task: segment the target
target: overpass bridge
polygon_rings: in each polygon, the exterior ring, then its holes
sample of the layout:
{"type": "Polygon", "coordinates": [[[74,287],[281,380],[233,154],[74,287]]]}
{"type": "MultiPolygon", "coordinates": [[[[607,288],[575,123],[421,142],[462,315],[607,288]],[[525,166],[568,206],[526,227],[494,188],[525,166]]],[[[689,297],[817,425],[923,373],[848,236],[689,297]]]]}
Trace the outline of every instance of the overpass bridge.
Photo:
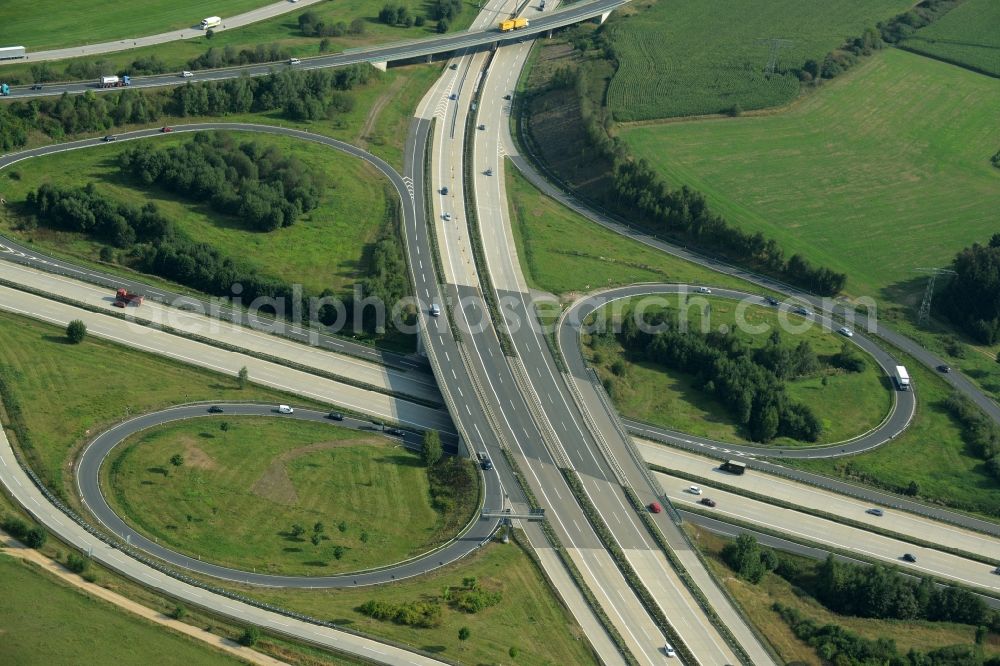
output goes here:
{"type": "MultiPolygon", "coordinates": [[[[533,16],[529,26],[515,31],[502,33],[496,26],[426,39],[380,45],[312,58],[303,59],[296,65],[279,62],[196,71],[192,78],[184,78],[176,74],[170,74],[131,78],[131,88],[136,89],[181,85],[189,82],[218,81],[248,76],[264,76],[287,67],[303,70],[340,67],[354,64],[369,63],[383,70],[389,63],[424,58],[430,61],[436,56],[461,51],[472,51],[518,41],[541,34],[547,34],[556,29],[593,19],[603,22],[614,9],[625,4],[630,0],[587,0],[559,10],[533,16]]],[[[30,86],[11,86],[8,99],[30,98],[56,95],[67,93],[104,92],[123,88],[102,89],[93,81],[46,84],[41,90],[31,90],[30,86]]]]}

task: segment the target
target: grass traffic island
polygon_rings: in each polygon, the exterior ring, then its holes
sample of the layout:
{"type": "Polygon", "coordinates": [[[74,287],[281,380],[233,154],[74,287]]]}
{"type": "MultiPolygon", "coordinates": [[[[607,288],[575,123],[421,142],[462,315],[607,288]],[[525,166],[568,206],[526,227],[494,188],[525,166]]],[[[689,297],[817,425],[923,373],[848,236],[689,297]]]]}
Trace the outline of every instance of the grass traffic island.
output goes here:
{"type": "MultiPolygon", "coordinates": [[[[322,145],[295,138],[250,132],[225,132],[237,144],[252,142],[279,151],[280,156],[295,158],[311,174],[321,174],[319,180],[324,186],[319,204],[289,226],[267,232],[253,231],[235,216],[217,212],[207,204],[157,186],[144,186],[119,171],[118,155],[136,146],[136,142],[118,142],[89,149],[63,152],[27,160],[0,172],[0,185],[11,213],[0,216],[0,232],[13,238],[70,259],[97,262],[104,247],[111,251],[115,261],[104,261],[105,268],[119,264],[126,269],[135,262],[130,252],[86,234],[60,230],[48,223],[24,226],[31,213],[25,202],[27,195],[46,182],[66,188],[79,188],[93,182],[102,195],[113,201],[138,206],[152,203],[177,226],[179,234],[202,243],[208,243],[225,256],[249,263],[263,274],[288,282],[301,284],[307,292],[318,294],[328,287],[340,296],[350,295],[353,285],[369,275],[373,248],[386,223],[388,201],[384,192],[386,178],[365,162],[322,145]]],[[[185,132],[142,140],[158,150],[192,143],[194,135],[185,132]]],[[[203,132],[210,137],[218,132],[203,132]]]]}
{"type": "Polygon", "coordinates": [[[10,664],[32,665],[71,663],[86,666],[102,666],[109,663],[139,666],[152,663],[181,666],[216,666],[241,664],[242,660],[224,654],[194,640],[117,609],[109,603],[72,588],[30,563],[0,554],[0,578],[3,582],[4,603],[0,605],[0,625],[3,629],[3,662],[10,664]]]}
{"type": "Polygon", "coordinates": [[[476,504],[476,477],[467,461],[456,461],[460,472],[444,494],[439,484],[432,488],[431,478],[419,455],[388,439],[323,423],[256,417],[220,417],[195,419],[153,428],[131,437],[113,451],[102,468],[102,486],[111,506],[128,522],[151,539],[186,554],[229,567],[285,575],[325,575],[362,570],[392,564],[426,552],[453,537],[467,523],[476,504]]]}
{"type": "MultiPolygon", "coordinates": [[[[842,350],[845,338],[812,324],[804,332],[794,333],[781,327],[781,314],[773,307],[750,305],[740,316],[749,325],[767,327],[763,333],[752,334],[735,325],[739,303],[730,299],[699,296],[707,305],[711,330],[716,331],[723,327],[755,348],[765,346],[772,331],[779,331],[782,344],[793,347],[804,341],[810,345],[820,361],[819,370],[804,377],[784,381],[786,392],[792,401],[809,405],[823,426],[817,442],[806,442],[780,437],[769,442],[776,446],[817,445],[841,441],[866,432],[881,423],[893,403],[890,381],[871,357],[862,353],[865,368],[859,372],[848,372],[830,365],[828,359],[842,350]]],[[[618,409],[627,417],[689,434],[735,444],[751,444],[746,434],[733,420],[730,410],[717,399],[701,388],[693,375],[670,369],[627,352],[618,338],[585,334],[583,340],[585,357],[597,371],[618,409]]],[[[606,306],[595,315],[606,316],[611,307],[622,307],[626,317],[641,297],[606,306]]],[[[702,308],[693,306],[687,313],[693,329],[699,326],[702,308]]],[[[664,296],[670,309],[676,311],[679,302],[678,295],[664,296]]],[[[805,320],[790,314],[786,320],[796,327],[805,320]]],[[[688,303],[696,303],[693,295],[688,303]]]]}

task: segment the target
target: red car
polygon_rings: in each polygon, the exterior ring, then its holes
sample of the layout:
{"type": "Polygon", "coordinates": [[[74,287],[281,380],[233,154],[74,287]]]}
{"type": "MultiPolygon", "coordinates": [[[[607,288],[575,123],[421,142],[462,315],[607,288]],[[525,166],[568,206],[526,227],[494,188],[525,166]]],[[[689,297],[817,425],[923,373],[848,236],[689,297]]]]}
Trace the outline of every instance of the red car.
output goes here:
{"type": "Polygon", "coordinates": [[[662,512],[662,508],[659,503],[654,501],[648,505],[649,511],[653,513],[657,514],[662,512]]]}
{"type": "Polygon", "coordinates": [[[700,500],[700,504],[710,507],[715,507],[717,502],[707,497],[700,500]]]}
{"type": "Polygon", "coordinates": [[[168,126],[164,126],[161,130],[161,132],[165,133],[172,132],[173,130],[173,128],[168,126]]]}

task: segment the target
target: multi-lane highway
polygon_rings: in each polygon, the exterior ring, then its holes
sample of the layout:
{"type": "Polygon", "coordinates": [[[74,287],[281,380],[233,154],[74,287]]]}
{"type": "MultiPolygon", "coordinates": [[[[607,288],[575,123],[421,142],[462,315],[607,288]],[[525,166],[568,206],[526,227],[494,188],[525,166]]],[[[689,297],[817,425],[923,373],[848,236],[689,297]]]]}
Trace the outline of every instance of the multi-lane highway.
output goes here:
{"type": "MultiPolygon", "coordinates": [[[[513,3],[491,9],[485,7],[470,30],[443,36],[351,50],[336,54],[303,59],[298,64],[272,63],[196,71],[191,78],[180,77],[178,73],[131,78],[131,88],[149,88],[178,85],[203,81],[218,81],[246,76],[265,76],[279,68],[292,67],[300,70],[339,67],[362,63],[383,63],[425,57],[465,50],[488,47],[497,44],[522,41],[527,38],[609,13],[630,0],[588,0],[576,3],[564,10],[546,12],[533,19],[530,26],[513,32],[501,33],[497,28],[498,19],[507,17],[514,7],[513,3]]],[[[10,88],[10,98],[27,98],[63,94],[79,94],[89,91],[97,92],[121,89],[102,89],[93,81],[47,84],[40,90],[32,90],[30,86],[15,86],[10,88]]]]}

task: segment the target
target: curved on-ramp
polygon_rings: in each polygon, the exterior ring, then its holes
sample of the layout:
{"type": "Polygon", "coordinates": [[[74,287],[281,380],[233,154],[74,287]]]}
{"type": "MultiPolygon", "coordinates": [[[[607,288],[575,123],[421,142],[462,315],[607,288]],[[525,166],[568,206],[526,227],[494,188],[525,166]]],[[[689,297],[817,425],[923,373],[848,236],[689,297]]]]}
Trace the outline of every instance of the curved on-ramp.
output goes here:
{"type": "MultiPolygon", "coordinates": [[[[240,570],[211,563],[183,554],[152,541],[124,522],[108,504],[101,490],[99,479],[101,466],[115,447],[131,436],[153,427],[181,420],[210,416],[207,404],[182,406],[142,415],[115,426],[95,437],[85,448],[77,464],[77,488],[86,507],[105,528],[130,545],[138,548],[172,566],[223,580],[261,586],[299,588],[336,588],[372,585],[390,582],[422,574],[455,561],[474,551],[490,539],[498,526],[498,520],[479,519],[478,512],[456,537],[439,547],[405,561],[371,570],[324,576],[300,576],[267,574],[240,570]]],[[[298,408],[291,414],[279,414],[275,406],[239,403],[218,403],[226,416],[262,416],[330,423],[327,413],[298,408]]],[[[499,502],[503,494],[496,474],[484,474],[485,497],[499,502]]],[[[380,430],[368,422],[345,417],[337,426],[361,430],[380,430]]],[[[420,437],[407,431],[400,439],[409,448],[420,449],[420,437]]]]}
{"type": "MultiPolygon", "coordinates": [[[[879,425],[865,433],[844,441],[820,446],[800,447],[769,447],[731,444],[685,434],[632,420],[624,420],[626,427],[635,434],[717,457],[734,456],[756,456],[792,458],[822,458],[856,454],[873,449],[893,439],[906,429],[915,415],[916,399],[914,391],[893,391],[893,404],[888,414],[879,425]]],[[[581,326],[590,314],[607,304],[630,297],[685,293],[692,293],[688,284],[644,284],[600,291],[578,299],[562,314],[558,329],[558,343],[569,372],[575,381],[595,383],[595,390],[604,391],[595,373],[590,370],[584,358],[581,345],[581,326]]],[[[856,332],[849,340],[874,358],[883,371],[891,376],[896,361],[891,355],[861,333],[856,332]]],[[[759,296],[729,289],[712,288],[711,296],[743,301],[750,299],[765,303],[759,296]]],[[[827,315],[814,313],[809,316],[810,321],[832,331],[838,326],[827,315]]]]}

